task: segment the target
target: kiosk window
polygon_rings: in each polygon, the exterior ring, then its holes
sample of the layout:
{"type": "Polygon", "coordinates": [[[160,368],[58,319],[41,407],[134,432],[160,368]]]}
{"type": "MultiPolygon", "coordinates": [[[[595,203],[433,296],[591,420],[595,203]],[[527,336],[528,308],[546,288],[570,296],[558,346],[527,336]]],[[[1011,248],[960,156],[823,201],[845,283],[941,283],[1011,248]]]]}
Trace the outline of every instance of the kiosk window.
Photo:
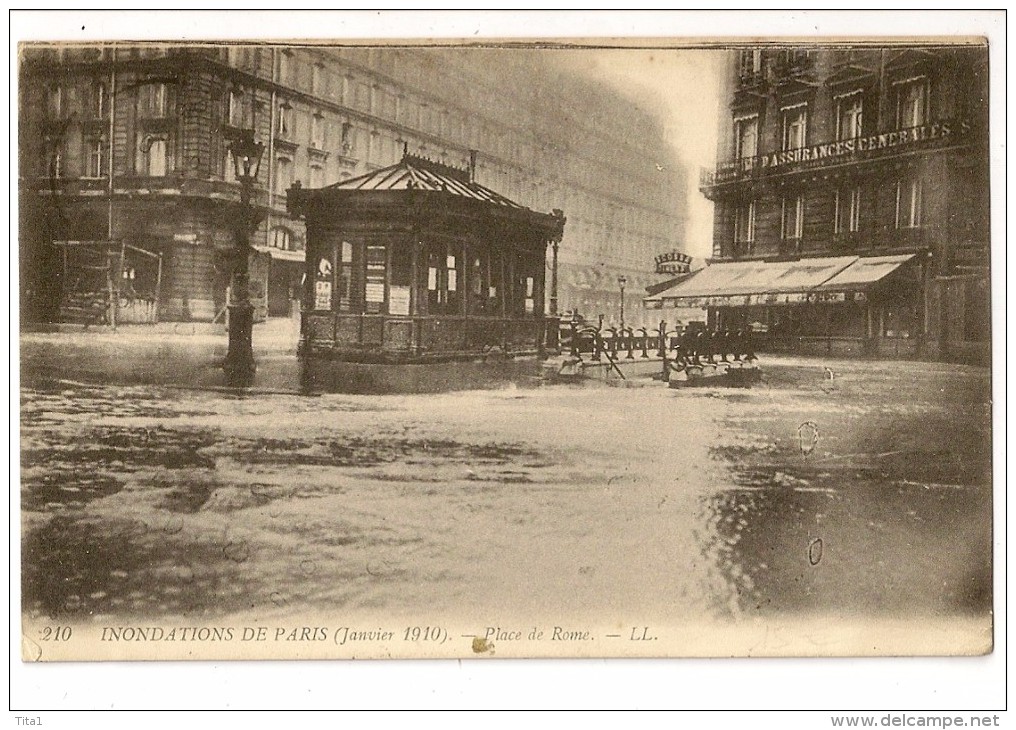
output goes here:
{"type": "Polygon", "coordinates": [[[366,250],[367,255],[366,266],[365,291],[365,311],[369,314],[381,313],[386,300],[385,291],[386,269],[386,247],[382,245],[369,245],[366,250]]]}
{"type": "Polygon", "coordinates": [[[352,292],[353,248],[350,242],[343,241],[341,245],[337,275],[338,299],[339,312],[352,312],[352,292]]]}

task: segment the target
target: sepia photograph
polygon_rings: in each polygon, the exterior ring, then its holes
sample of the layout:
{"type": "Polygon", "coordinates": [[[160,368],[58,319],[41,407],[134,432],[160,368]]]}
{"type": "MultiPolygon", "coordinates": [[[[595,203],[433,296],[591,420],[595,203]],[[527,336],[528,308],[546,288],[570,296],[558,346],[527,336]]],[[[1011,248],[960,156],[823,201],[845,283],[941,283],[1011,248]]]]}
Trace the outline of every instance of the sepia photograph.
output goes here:
{"type": "Polygon", "coordinates": [[[16,541],[22,662],[556,658],[986,657],[996,648],[997,568],[993,430],[992,333],[992,269],[992,145],[988,38],[944,33],[554,38],[325,37],[131,35],[81,40],[38,32],[15,46],[16,267],[19,483],[12,547],[16,541]]]}

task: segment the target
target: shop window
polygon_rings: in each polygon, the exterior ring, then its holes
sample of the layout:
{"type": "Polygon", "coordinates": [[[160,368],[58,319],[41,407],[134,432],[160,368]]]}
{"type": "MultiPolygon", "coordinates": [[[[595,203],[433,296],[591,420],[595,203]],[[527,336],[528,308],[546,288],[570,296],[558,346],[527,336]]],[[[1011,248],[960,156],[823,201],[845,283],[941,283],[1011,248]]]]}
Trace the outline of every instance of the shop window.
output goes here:
{"type": "Polygon", "coordinates": [[[864,307],[846,304],[827,305],[828,325],[828,334],[837,337],[864,337],[866,333],[866,319],[864,307]]]}
{"type": "Polygon", "coordinates": [[[93,178],[105,177],[108,171],[106,163],[107,151],[107,141],[102,135],[87,138],[86,143],[87,176],[93,178]]]}
{"type": "Polygon", "coordinates": [[[469,272],[471,301],[470,311],[474,313],[481,313],[485,310],[487,295],[484,284],[486,277],[486,272],[483,260],[478,256],[474,256],[472,262],[469,272]]]}
{"type": "Polygon", "coordinates": [[[834,233],[838,234],[853,233],[859,231],[861,192],[860,186],[852,188],[837,190],[835,200],[834,233]]]}
{"type": "Polygon", "coordinates": [[[922,181],[918,179],[898,182],[896,186],[896,208],[895,225],[897,229],[917,228],[923,226],[923,188],[922,181]]]}
{"type": "Polygon", "coordinates": [[[897,127],[903,129],[923,126],[928,120],[928,82],[925,77],[903,81],[897,85],[897,127]]]}
{"type": "Polygon", "coordinates": [[[492,251],[488,257],[487,297],[486,310],[488,314],[495,315],[500,315],[502,306],[502,289],[501,285],[503,260],[501,252],[497,251],[492,251]]]}
{"type": "Polygon", "coordinates": [[[524,308],[524,314],[531,315],[535,313],[535,277],[531,276],[526,276],[521,278],[525,293],[524,308]]]}
{"type": "Polygon", "coordinates": [[[807,105],[803,104],[792,107],[784,108],[782,112],[783,131],[782,144],[782,149],[791,150],[805,147],[807,143],[807,105]]]}
{"type": "Polygon", "coordinates": [[[782,224],[781,235],[784,240],[798,240],[802,238],[803,234],[804,204],[804,199],[801,195],[793,197],[787,197],[783,199],[782,208],[782,224]]]}
{"type": "Polygon", "coordinates": [[[386,249],[385,245],[368,245],[366,249],[366,261],[365,294],[364,298],[365,306],[365,312],[369,314],[377,314],[383,312],[386,299],[386,270],[387,266],[386,249]]]}
{"type": "Polygon", "coordinates": [[[905,304],[889,304],[882,308],[882,336],[888,338],[908,338],[912,337],[916,318],[913,305],[905,304]]]}
{"type": "Polygon", "coordinates": [[[853,139],[862,136],[863,112],[863,101],[861,92],[855,92],[849,95],[840,97],[836,100],[837,108],[837,140],[843,140],[853,139]]]}
{"type": "Polygon", "coordinates": [[[741,159],[752,158],[757,154],[758,146],[758,135],[759,119],[757,114],[750,117],[735,119],[736,142],[736,158],[741,159]]]}
{"type": "Polygon", "coordinates": [[[428,312],[438,314],[460,313],[460,294],[458,284],[458,261],[456,255],[449,250],[442,252],[432,251],[428,258],[428,312]]]}
{"type": "Polygon", "coordinates": [[[516,316],[526,316],[539,314],[536,309],[536,263],[532,257],[520,257],[515,260],[515,270],[512,314],[516,316]]]}
{"type": "Polygon", "coordinates": [[[353,247],[350,242],[342,241],[340,249],[339,264],[336,276],[338,292],[338,307],[340,312],[353,312],[352,290],[353,272],[353,247]]]}

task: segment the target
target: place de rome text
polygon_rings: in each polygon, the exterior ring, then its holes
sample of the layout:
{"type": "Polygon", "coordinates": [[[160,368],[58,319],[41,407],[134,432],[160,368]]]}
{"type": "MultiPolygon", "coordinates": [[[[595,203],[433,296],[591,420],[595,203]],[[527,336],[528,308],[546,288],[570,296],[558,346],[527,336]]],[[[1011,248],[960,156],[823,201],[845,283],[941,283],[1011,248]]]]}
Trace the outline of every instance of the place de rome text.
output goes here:
{"type": "Polygon", "coordinates": [[[609,633],[559,625],[518,627],[485,626],[482,632],[466,633],[453,633],[443,626],[433,625],[414,625],[405,627],[305,626],[176,626],[101,626],[100,641],[122,643],[196,642],[207,643],[320,643],[329,642],[337,646],[399,642],[441,645],[458,638],[471,639],[478,636],[489,642],[586,642],[600,640],[654,641],[658,638],[649,626],[632,626],[609,633]]]}

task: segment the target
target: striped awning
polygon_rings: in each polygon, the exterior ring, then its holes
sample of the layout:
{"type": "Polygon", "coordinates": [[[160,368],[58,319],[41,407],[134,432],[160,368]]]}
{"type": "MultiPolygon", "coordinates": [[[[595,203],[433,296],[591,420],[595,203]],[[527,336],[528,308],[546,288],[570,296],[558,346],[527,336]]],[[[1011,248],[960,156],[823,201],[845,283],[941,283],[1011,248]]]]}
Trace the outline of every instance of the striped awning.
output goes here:
{"type": "Polygon", "coordinates": [[[873,257],[850,256],[807,258],[790,261],[745,261],[714,264],[695,273],[666,290],[645,298],[644,303],[647,308],[659,308],[663,306],[703,307],[781,304],[796,304],[837,301],[864,301],[868,289],[914,258],[916,254],[873,257]]]}
{"type": "Polygon", "coordinates": [[[903,265],[915,258],[916,254],[896,255],[859,258],[846,268],[815,289],[822,291],[853,291],[862,290],[880,281],[898,269],[903,265]]]}

